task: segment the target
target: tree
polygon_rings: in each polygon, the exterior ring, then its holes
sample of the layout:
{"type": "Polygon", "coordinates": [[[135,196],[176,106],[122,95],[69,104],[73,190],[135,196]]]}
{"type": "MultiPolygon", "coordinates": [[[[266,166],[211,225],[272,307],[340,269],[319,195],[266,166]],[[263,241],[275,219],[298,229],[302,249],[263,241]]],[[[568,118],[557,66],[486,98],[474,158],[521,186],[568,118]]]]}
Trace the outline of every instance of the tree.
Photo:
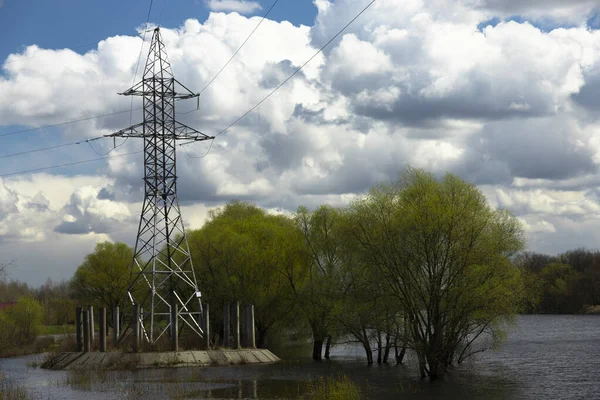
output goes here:
{"type": "Polygon", "coordinates": [[[311,328],[313,340],[313,349],[312,356],[314,360],[322,360],[323,345],[327,339],[325,357],[329,359],[329,353],[332,337],[332,312],[341,298],[341,289],[343,269],[342,262],[342,240],[340,236],[341,211],[332,207],[324,205],[311,212],[306,207],[300,207],[294,217],[296,225],[302,233],[303,241],[303,250],[305,254],[308,267],[307,271],[308,275],[305,284],[297,291],[301,305],[300,311],[311,328]]]}
{"type": "Polygon", "coordinates": [[[225,305],[237,301],[248,304],[254,304],[258,346],[263,347],[268,333],[278,326],[282,327],[295,322],[294,313],[296,306],[296,298],[295,291],[304,274],[301,247],[302,242],[301,237],[292,220],[286,216],[269,214],[255,205],[239,202],[231,202],[221,209],[211,211],[208,220],[200,230],[190,231],[188,236],[197,279],[205,301],[211,304],[213,317],[219,317],[219,313],[225,305]]]}
{"type": "Polygon", "coordinates": [[[552,262],[543,268],[540,274],[540,277],[543,283],[543,299],[541,304],[543,309],[555,313],[566,313],[579,311],[581,307],[581,302],[576,300],[574,302],[572,299],[576,294],[574,290],[580,276],[575,269],[567,264],[552,262]]]}
{"type": "Polygon", "coordinates": [[[17,303],[0,314],[0,346],[21,346],[28,345],[34,342],[40,331],[43,315],[43,311],[42,307],[35,299],[24,297],[17,301],[17,303]]]}
{"type": "Polygon", "coordinates": [[[98,307],[107,307],[111,309],[116,306],[122,306],[127,296],[127,290],[133,256],[133,249],[125,244],[119,242],[113,243],[108,241],[97,244],[94,252],[87,255],[82,263],[77,269],[72,280],[72,287],[76,298],[91,305],[98,307]]]}
{"type": "Polygon", "coordinates": [[[508,259],[523,248],[523,230],[517,219],[508,212],[491,210],[484,196],[475,186],[447,173],[440,181],[432,175],[417,169],[407,169],[397,182],[372,189],[368,195],[358,199],[351,205],[351,215],[356,246],[361,249],[365,264],[377,268],[380,278],[396,301],[397,310],[408,319],[410,345],[416,352],[422,376],[439,377],[445,373],[449,365],[456,361],[460,362],[474,352],[482,350],[481,344],[486,337],[491,344],[500,338],[502,325],[519,311],[523,295],[523,283],[520,271],[508,259]]]}

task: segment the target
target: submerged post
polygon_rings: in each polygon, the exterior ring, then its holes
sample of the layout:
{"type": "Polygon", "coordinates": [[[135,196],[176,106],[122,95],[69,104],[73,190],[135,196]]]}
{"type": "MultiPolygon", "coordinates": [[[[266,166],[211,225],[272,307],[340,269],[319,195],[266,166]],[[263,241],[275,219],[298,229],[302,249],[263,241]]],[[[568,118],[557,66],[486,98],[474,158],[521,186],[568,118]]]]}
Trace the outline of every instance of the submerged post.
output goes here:
{"type": "Polygon", "coordinates": [[[230,323],[230,306],[231,305],[227,304],[224,306],[223,313],[223,319],[224,323],[223,332],[223,347],[227,348],[229,345],[230,323]]]}
{"type": "Polygon", "coordinates": [[[239,301],[233,302],[233,313],[232,317],[233,329],[233,348],[238,349],[240,348],[240,310],[239,301]]]}
{"type": "Polygon", "coordinates": [[[117,347],[119,337],[120,335],[120,329],[119,322],[120,324],[119,311],[119,307],[117,306],[113,308],[113,316],[112,314],[113,322],[113,346],[117,347]]]}
{"type": "Polygon", "coordinates": [[[92,307],[91,305],[86,308],[88,308],[89,328],[90,340],[91,346],[94,346],[95,342],[94,318],[94,316],[93,305],[92,307]]]}
{"type": "Polygon", "coordinates": [[[101,307],[99,311],[99,321],[100,335],[100,339],[99,348],[100,352],[106,352],[106,345],[107,341],[106,338],[107,334],[106,330],[107,322],[106,315],[107,317],[106,309],[105,307],[101,307]]]}
{"type": "Polygon", "coordinates": [[[246,325],[247,329],[246,333],[247,339],[247,348],[256,348],[255,341],[255,332],[254,309],[254,305],[246,305],[246,318],[247,322],[246,325]]]}
{"type": "Polygon", "coordinates": [[[132,322],[133,324],[133,335],[132,333],[133,339],[133,352],[138,352],[139,350],[140,338],[140,326],[138,312],[138,305],[134,303],[133,308],[132,316],[133,320],[132,322]]]}
{"type": "Polygon", "coordinates": [[[88,311],[83,311],[82,313],[83,325],[83,351],[86,352],[86,353],[90,351],[90,334],[89,330],[90,326],[89,319],[89,315],[88,311]]]}
{"type": "Polygon", "coordinates": [[[208,303],[204,303],[202,311],[203,311],[202,316],[202,327],[204,331],[204,338],[206,349],[209,350],[210,348],[210,324],[209,311],[209,307],[208,303]]]}
{"type": "Polygon", "coordinates": [[[82,317],[82,307],[76,307],[75,313],[76,321],[76,351],[78,352],[82,352],[83,350],[83,327],[82,322],[83,324],[82,317]]]}
{"type": "Polygon", "coordinates": [[[171,350],[178,353],[178,304],[174,302],[171,306],[171,350]]]}

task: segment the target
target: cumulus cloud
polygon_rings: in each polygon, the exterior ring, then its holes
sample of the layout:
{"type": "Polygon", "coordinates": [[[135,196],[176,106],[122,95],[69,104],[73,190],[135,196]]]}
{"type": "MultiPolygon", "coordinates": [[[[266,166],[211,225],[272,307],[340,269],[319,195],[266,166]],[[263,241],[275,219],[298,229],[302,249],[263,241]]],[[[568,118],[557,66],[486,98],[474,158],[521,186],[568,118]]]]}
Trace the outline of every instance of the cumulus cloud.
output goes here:
{"type": "Polygon", "coordinates": [[[54,232],[65,234],[86,234],[90,233],[103,234],[111,233],[119,229],[118,227],[125,223],[130,223],[134,221],[126,205],[99,196],[101,191],[91,186],[86,186],[75,190],[71,196],[70,202],[63,207],[63,221],[54,228],[54,232]]]}
{"type": "Polygon", "coordinates": [[[598,4],[596,0],[571,0],[567,1],[561,0],[479,0],[474,2],[477,8],[491,11],[506,16],[520,15],[526,18],[541,19],[550,19],[559,22],[584,23],[593,12],[598,9],[598,4]]]}
{"type": "MultiPolygon", "coordinates": [[[[184,219],[199,227],[208,209],[233,199],[253,201],[266,208],[290,212],[300,205],[344,204],[376,183],[392,180],[407,164],[438,172],[451,171],[482,186],[493,205],[513,210],[525,223],[532,250],[566,250],[565,235],[582,238],[582,246],[591,243],[591,235],[573,235],[578,223],[591,231],[600,231],[599,195],[600,129],[596,110],[600,109],[595,93],[600,87],[600,31],[585,27],[585,20],[594,10],[594,1],[382,0],[374,3],[351,27],[282,88],[240,122],[217,137],[208,155],[209,142],[197,143],[177,149],[179,197],[184,207],[184,219]],[[564,28],[540,29],[540,20],[566,24],[564,28]],[[498,23],[485,23],[499,17],[498,23]]],[[[109,154],[119,156],[86,170],[84,175],[16,177],[0,188],[0,226],[14,232],[39,217],[30,238],[89,237],[134,240],[140,202],[143,197],[143,155],[122,156],[141,149],[141,142],[131,138],[109,154]]],[[[83,55],[67,50],[50,50],[32,46],[7,58],[0,76],[0,120],[4,124],[39,125],[128,109],[130,99],[115,94],[130,87],[142,38],[117,36],[100,41],[97,47],[83,55]]],[[[304,62],[366,4],[366,0],[314,0],[318,13],[313,26],[295,26],[287,22],[265,21],[221,75],[201,94],[199,110],[192,112],[196,103],[177,102],[178,119],[210,135],[217,133],[265,97],[304,62]]],[[[237,49],[258,21],[240,15],[244,10],[231,13],[211,13],[206,21],[188,20],[176,29],[160,28],[176,77],[194,91],[202,89],[237,49]]],[[[76,138],[102,135],[129,126],[129,112],[65,127],[53,134],[76,138]]],[[[220,7],[251,6],[254,2],[212,1],[208,6],[220,7]]],[[[93,142],[100,155],[112,148],[113,142],[93,142]]],[[[134,123],[142,119],[138,110],[131,118],[134,123]]],[[[84,157],[80,146],[72,153],[84,157]]],[[[41,161],[31,158],[32,168],[41,161]]]]}
{"type": "Polygon", "coordinates": [[[249,14],[261,9],[260,5],[257,1],[237,0],[207,0],[207,7],[212,11],[232,11],[237,12],[243,14],[249,14]]]}

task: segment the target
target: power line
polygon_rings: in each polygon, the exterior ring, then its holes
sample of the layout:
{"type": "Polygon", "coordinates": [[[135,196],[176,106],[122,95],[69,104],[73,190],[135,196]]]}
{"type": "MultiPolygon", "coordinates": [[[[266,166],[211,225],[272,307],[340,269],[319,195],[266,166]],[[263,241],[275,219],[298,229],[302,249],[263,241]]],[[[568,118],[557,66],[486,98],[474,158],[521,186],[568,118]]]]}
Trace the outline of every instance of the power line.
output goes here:
{"type": "MultiPolygon", "coordinates": [[[[377,0],[373,0],[368,4],[353,18],[343,27],[327,42],[303,64],[297,69],[266,96],[241,116],[225,128],[216,134],[215,138],[232,127],[252,112],[284,85],[301,70],[330,44],[358,18],[377,0]]],[[[195,156],[191,156],[186,150],[185,152],[188,157],[195,158],[202,158],[208,155],[213,146],[214,138],[207,153],[199,157],[195,156]]],[[[187,142],[179,145],[185,149],[185,145],[192,143],[193,142],[187,142]]]]}
{"type": "MultiPolygon", "coordinates": [[[[132,81],[132,86],[134,85],[137,74],[138,71],[144,44],[147,31],[148,31],[149,21],[153,4],[153,0],[150,0],[146,23],[146,27],[143,34],[142,40],[142,44],[141,44],[137,62],[136,67],[132,81]]],[[[133,100],[134,99],[132,96],[130,106],[130,125],[132,122],[133,100]]],[[[164,4],[163,2],[163,6],[164,8],[164,4]]]]}
{"type": "Polygon", "coordinates": [[[189,158],[200,159],[206,157],[210,152],[214,143],[214,139],[212,139],[210,143],[210,145],[207,151],[201,156],[195,156],[190,154],[184,146],[183,148],[183,144],[179,146],[181,146],[185,153],[189,158]]]}
{"type": "MultiPolygon", "coordinates": [[[[59,123],[53,124],[49,124],[38,127],[19,130],[0,134],[0,137],[3,137],[23,133],[36,131],[42,129],[63,126],[79,122],[87,121],[109,116],[127,113],[128,111],[130,114],[130,121],[132,117],[131,115],[132,111],[140,110],[144,107],[133,108],[133,98],[130,109],[89,117],[67,121],[59,123]]],[[[146,33],[148,27],[151,10],[152,8],[153,0],[151,0],[148,12],[146,24],[146,29],[144,33],[143,38],[142,44],[139,55],[135,73],[133,78],[133,82],[135,82],[135,77],[137,74],[138,69],[146,33]]],[[[89,46],[87,45],[83,45],[75,48],[89,46]]]]}
{"type": "Polygon", "coordinates": [[[39,152],[59,148],[66,147],[83,143],[89,143],[92,141],[104,138],[105,137],[97,137],[90,139],[67,143],[37,149],[8,154],[0,155],[0,159],[8,158],[10,157],[39,152]]]}
{"type": "Polygon", "coordinates": [[[94,162],[106,159],[121,157],[142,153],[144,151],[137,151],[135,152],[126,153],[112,156],[103,157],[92,159],[79,161],[75,162],[67,163],[51,166],[38,168],[34,169],[19,171],[14,172],[5,174],[1,174],[0,177],[4,177],[17,175],[29,173],[58,168],[76,165],[87,163],[94,162]]]}
{"type": "MultiPolygon", "coordinates": [[[[22,133],[34,131],[42,129],[55,127],[67,125],[79,122],[87,121],[109,116],[127,113],[131,111],[130,109],[125,110],[104,114],[78,119],[62,122],[60,123],[44,125],[39,127],[31,128],[15,131],[0,134],[0,137],[3,137],[17,134],[22,133]]],[[[139,107],[132,110],[140,110],[144,107],[139,107]]]]}
{"type": "Polygon", "coordinates": [[[376,0],[373,0],[368,4],[351,20],[314,54],[303,64],[297,69],[266,96],[241,116],[225,128],[216,134],[215,137],[216,137],[223,133],[235,125],[258,107],[279,89],[284,85],[301,70],[311,61],[319,54],[331,43],[348,27],[366,11],[376,0]]]}
{"type": "Polygon", "coordinates": [[[158,20],[158,24],[160,27],[160,25],[162,18],[165,6],[167,2],[167,0],[164,0],[163,3],[160,14],[158,20]]]}
{"type": "Polygon", "coordinates": [[[267,11],[263,16],[259,22],[244,41],[220,70],[218,72],[208,83],[199,93],[199,95],[203,93],[213,82],[229,64],[251,37],[266,18],[274,7],[278,2],[280,0],[275,0],[267,11]]]}

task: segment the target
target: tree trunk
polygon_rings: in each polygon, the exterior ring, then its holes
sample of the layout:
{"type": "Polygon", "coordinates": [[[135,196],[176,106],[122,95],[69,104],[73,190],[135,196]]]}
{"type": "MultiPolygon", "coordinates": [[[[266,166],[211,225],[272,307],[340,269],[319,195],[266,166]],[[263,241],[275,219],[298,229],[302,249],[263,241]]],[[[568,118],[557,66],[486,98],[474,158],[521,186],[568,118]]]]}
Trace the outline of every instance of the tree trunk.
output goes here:
{"type": "Polygon", "coordinates": [[[365,328],[363,328],[362,331],[363,340],[362,342],[366,353],[368,366],[373,364],[373,357],[372,350],[370,344],[369,338],[368,336],[365,328]]]}
{"type": "Polygon", "coordinates": [[[367,358],[367,361],[368,365],[372,365],[373,363],[373,357],[372,350],[370,346],[369,342],[363,343],[367,358]]]}
{"type": "Polygon", "coordinates": [[[400,353],[396,355],[396,360],[397,364],[401,364],[403,363],[403,359],[405,355],[406,351],[406,347],[403,346],[401,349],[400,353]]]}
{"type": "Polygon", "coordinates": [[[382,339],[381,332],[379,329],[377,332],[377,343],[378,347],[377,352],[377,363],[380,364],[382,363],[382,355],[383,350],[382,345],[382,339]]]}
{"type": "Polygon", "coordinates": [[[326,339],[325,355],[325,359],[329,360],[330,358],[330,351],[332,339],[332,335],[328,335],[326,339]]]}
{"type": "Polygon", "coordinates": [[[313,360],[319,361],[322,360],[322,353],[323,341],[324,340],[315,338],[313,342],[313,352],[312,356],[313,360]]]}
{"type": "Polygon", "coordinates": [[[384,351],[383,363],[387,363],[388,361],[390,350],[391,345],[390,336],[389,334],[386,334],[385,353],[384,351]]]}

